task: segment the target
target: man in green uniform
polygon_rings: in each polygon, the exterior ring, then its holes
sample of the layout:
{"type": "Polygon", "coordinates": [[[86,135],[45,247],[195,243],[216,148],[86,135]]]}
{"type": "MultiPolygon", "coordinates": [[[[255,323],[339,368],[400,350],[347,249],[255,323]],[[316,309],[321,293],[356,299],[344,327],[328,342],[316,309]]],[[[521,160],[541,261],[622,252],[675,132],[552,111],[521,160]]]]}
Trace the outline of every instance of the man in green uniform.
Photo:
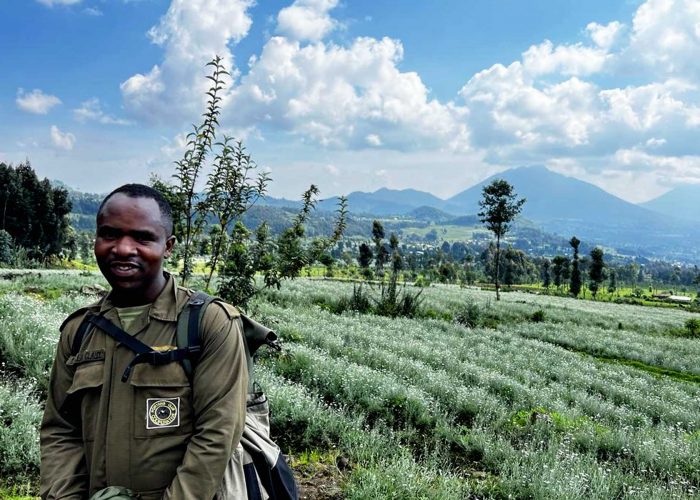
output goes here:
{"type": "Polygon", "coordinates": [[[237,448],[244,426],[248,377],[239,314],[233,306],[217,301],[205,310],[200,327],[202,350],[190,381],[179,361],[158,366],[137,363],[124,383],[122,375],[135,356],[133,351],[96,328],[88,330],[78,350],[73,345],[77,330],[87,313],[100,315],[156,351],[176,350],[176,327],[178,314],[185,306],[192,291],[177,286],[173,277],[163,271],[163,262],[170,254],[175,242],[170,207],[160,194],[148,186],[129,184],[116,189],[105,198],[98,212],[95,254],[101,271],[111,286],[111,292],[103,299],[70,315],[62,325],[41,431],[41,498],[46,499],[83,499],[108,486],[122,486],[132,490],[144,499],[211,499],[216,495],[231,454],[237,448]]]}

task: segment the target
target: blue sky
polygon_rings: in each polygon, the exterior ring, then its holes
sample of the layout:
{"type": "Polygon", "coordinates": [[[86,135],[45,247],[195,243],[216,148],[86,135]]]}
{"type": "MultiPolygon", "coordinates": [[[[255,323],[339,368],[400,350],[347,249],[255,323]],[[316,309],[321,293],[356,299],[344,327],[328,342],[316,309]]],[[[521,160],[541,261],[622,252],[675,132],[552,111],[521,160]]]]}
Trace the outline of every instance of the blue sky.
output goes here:
{"type": "Polygon", "coordinates": [[[296,198],[311,182],[319,185],[324,196],[385,187],[422,189],[446,198],[497,172],[520,165],[543,164],[556,171],[585,180],[630,201],[645,201],[677,185],[700,182],[700,91],[700,3],[695,0],[602,1],[538,0],[445,1],[235,0],[30,0],[0,3],[0,65],[0,161],[17,163],[28,158],[39,174],[87,191],[105,192],[127,181],[146,181],[151,172],[168,178],[182,152],[184,136],[204,109],[205,64],[215,53],[222,56],[235,77],[228,82],[221,120],[225,132],[243,140],[259,166],[271,171],[271,195],[296,198]]]}

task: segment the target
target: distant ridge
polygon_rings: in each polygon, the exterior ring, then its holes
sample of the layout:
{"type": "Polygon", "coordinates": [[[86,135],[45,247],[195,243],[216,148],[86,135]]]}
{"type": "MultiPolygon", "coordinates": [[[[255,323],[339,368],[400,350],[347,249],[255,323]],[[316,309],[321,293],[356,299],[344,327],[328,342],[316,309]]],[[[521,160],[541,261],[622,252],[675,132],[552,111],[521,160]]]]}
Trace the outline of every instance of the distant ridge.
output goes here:
{"type": "Polygon", "coordinates": [[[660,253],[686,259],[691,255],[700,255],[696,248],[700,241],[700,233],[697,228],[683,220],[658,213],[620,199],[589,183],[553,172],[542,166],[533,166],[512,169],[493,176],[447,200],[454,206],[458,206],[466,213],[476,213],[479,209],[478,203],[483,186],[498,178],[504,179],[513,185],[518,196],[527,198],[521,215],[535,222],[546,231],[568,237],[575,235],[589,243],[614,246],[631,250],[640,255],[652,255],[660,253]]]}
{"type": "MultiPolygon", "coordinates": [[[[700,262],[700,227],[682,216],[695,214],[696,200],[700,200],[700,186],[679,188],[642,206],[629,203],[589,183],[553,172],[542,166],[531,166],[512,169],[490,177],[446,200],[426,192],[413,189],[394,190],[383,188],[371,193],[357,191],[348,195],[348,210],[358,221],[363,218],[400,216],[434,224],[480,225],[477,216],[483,186],[498,178],[503,178],[513,185],[518,196],[527,198],[521,217],[534,227],[566,239],[575,235],[587,245],[599,245],[622,250],[627,254],[650,258],[662,258],[690,262],[700,262]]],[[[94,225],[89,215],[96,200],[89,196],[79,196],[77,192],[71,195],[77,215],[94,225]]],[[[301,205],[300,201],[265,197],[255,205],[260,208],[295,209],[301,205]]],[[[338,197],[332,197],[317,202],[318,216],[326,219],[337,207],[338,197]]]]}
{"type": "Polygon", "coordinates": [[[691,221],[699,221],[698,210],[700,207],[700,185],[686,185],[679,186],[660,196],[647,202],[639,204],[643,207],[668,216],[691,221]]]}

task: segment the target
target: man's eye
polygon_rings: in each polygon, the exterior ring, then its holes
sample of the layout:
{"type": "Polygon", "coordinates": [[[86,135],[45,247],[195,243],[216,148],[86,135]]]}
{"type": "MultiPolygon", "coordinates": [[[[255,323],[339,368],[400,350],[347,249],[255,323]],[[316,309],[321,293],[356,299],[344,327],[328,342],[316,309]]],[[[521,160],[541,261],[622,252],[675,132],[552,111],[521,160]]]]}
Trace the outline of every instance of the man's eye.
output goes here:
{"type": "Polygon", "coordinates": [[[116,239],[118,236],[117,232],[109,230],[101,230],[98,234],[99,237],[104,239],[111,240],[116,239]]]}

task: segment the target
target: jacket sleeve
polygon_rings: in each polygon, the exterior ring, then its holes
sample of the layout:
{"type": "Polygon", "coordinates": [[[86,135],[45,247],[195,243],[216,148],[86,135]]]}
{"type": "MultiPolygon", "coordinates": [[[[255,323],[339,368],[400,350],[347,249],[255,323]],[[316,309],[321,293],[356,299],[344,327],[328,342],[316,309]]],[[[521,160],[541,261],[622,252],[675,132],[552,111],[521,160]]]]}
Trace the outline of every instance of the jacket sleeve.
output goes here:
{"type": "Polygon", "coordinates": [[[193,383],[194,433],[188,445],[182,464],[178,467],[176,476],[163,495],[163,499],[213,498],[219,488],[228,462],[233,450],[238,445],[244,428],[248,377],[241,321],[238,316],[232,318],[231,311],[224,309],[225,305],[214,303],[206,310],[202,330],[202,354],[194,370],[193,383]]]}
{"type": "Polygon", "coordinates": [[[65,329],[59,340],[50,379],[47,399],[40,434],[41,467],[40,494],[42,499],[82,499],[88,497],[88,485],[89,481],[83,445],[82,431],[78,417],[73,419],[66,413],[61,412],[68,390],[72,384],[73,372],[66,363],[70,355],[70,344],[65,329]]]}

